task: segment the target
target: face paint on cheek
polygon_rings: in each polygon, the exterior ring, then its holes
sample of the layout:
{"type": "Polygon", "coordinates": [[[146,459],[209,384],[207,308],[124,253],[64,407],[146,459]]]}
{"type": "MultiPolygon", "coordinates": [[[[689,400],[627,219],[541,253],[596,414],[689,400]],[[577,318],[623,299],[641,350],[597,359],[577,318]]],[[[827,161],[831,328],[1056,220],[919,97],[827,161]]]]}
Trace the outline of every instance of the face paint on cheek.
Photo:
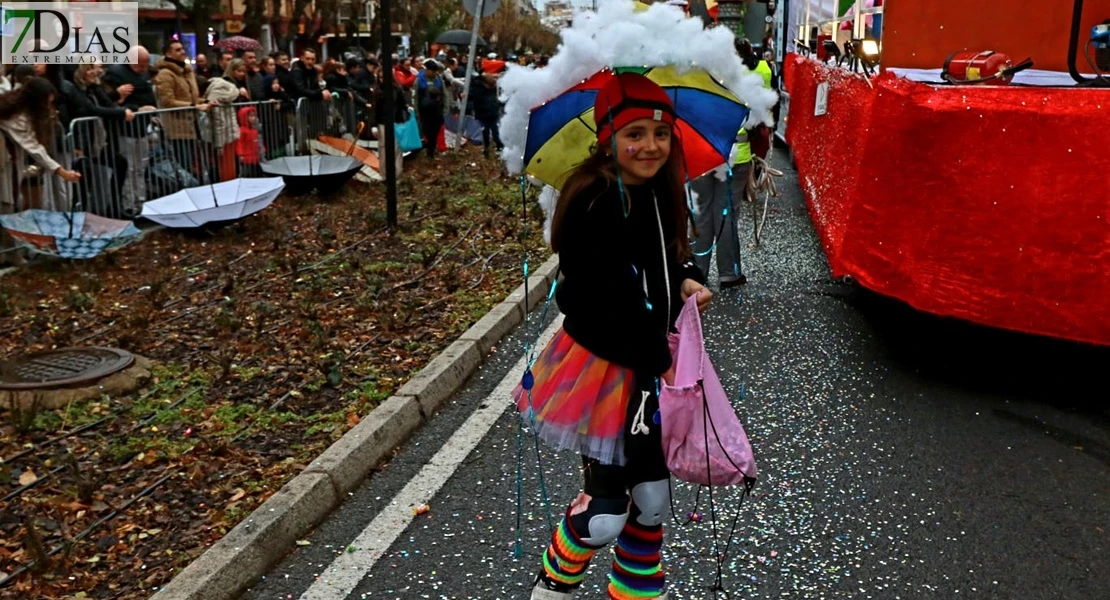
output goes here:
{"type": "Polygon", "coordinates": [[[625,150],[627,154],[632,155],[636,153],[636,149],[632,145],[628,145],[625,150]]]}

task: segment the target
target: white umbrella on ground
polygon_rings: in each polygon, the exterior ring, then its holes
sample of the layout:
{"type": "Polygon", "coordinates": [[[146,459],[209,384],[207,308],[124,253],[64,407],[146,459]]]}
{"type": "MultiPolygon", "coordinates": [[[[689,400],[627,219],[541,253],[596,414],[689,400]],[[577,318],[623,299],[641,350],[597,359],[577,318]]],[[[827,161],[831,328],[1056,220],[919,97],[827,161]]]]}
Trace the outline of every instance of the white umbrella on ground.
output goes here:
{"type": "Polygon", "coordinates": [[[272,203],[284,188],[284,183],[281,177],[265,178],[241,178],[211,185],[189,188],[161,198],[144,203],[142,210],[142,216],[169,228],[195,228],[211,223],[237,220],[263,210],[272,203]]]}

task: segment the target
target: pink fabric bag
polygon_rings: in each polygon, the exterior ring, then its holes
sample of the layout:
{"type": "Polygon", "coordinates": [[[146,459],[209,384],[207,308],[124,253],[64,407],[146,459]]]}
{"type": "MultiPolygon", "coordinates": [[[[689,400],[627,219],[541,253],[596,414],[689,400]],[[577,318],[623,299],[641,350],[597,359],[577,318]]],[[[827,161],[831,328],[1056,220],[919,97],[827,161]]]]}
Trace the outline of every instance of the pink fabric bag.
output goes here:
{"type": "Polygon", "coordinates": [[[705,352],[702,328],[696,296],[687,299],[676,324],[678,335],[671,334],[671,347],[675,370],[674,387],[662,383],[659,400],[662,431],[662,443],[668,469],[680,480],[700,485],[729,486],[755,479],[757,472],[752,450],[742,424],[732,407],[728,397],[705,352]]]}

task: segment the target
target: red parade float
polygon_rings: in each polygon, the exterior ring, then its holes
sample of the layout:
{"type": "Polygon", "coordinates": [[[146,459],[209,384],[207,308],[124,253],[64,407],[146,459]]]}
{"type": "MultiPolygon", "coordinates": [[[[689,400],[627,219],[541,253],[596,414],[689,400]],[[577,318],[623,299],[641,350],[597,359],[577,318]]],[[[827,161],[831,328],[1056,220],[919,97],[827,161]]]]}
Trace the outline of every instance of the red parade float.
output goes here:
{"type": "MultiPolygon", "coordinates": [[[[794,53],[787,56],[784,71],[789,107],[786,134],[810,211],[835,276],[849,276],[875,292],[905,301],[920,310],[1002,328],[1110,346],[1110,90],[1098,72],[1109,69],[1110,33],[1099,25],[1110,16],[1110,0],[1076,0],[1076,6],[1054,0],[966,0],[962,2],[916,2],[888,0],[884,8],[880,72],[872,77],[794,53]],[[1039,70],[1028,72],[1018,60],[1030,57],[1039,70]]],[[[858,40],[841,55],[854,54],[866,64],[858,40]]]]}

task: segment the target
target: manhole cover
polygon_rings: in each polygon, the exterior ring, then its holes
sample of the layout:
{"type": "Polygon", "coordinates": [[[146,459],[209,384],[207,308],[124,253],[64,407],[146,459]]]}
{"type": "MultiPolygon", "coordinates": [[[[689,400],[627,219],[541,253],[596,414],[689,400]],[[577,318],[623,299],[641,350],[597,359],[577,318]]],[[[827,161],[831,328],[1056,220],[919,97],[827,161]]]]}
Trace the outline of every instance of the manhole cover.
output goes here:
{"type": "Polygon", "coordinates": [[[0,364],[0,389],[13,390],[22,390],[60,387],[93,381],[126,368],[133,363],[134,359],[130,352],[118,349],[103,347],[90,347],[88,348],[65,348],[18,356],[0,364]]]}

